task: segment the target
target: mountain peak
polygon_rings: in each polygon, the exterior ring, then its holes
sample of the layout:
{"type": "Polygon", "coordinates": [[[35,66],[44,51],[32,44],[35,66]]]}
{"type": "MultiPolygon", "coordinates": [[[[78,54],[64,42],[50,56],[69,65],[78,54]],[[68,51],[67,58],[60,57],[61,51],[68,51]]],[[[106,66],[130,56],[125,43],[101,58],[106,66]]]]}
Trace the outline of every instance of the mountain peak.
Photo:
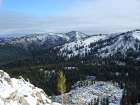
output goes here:
{"type": "MultiPolygon", "coordinates": [[[[83,34],[82,32],[76,31],[71,31],[65,34],[71,35],[74,34],[72,35],[76,34],[74,35],[79,34],[83,34]]],[[[84,34],[84,35],[85,35],[86,34],[84,34]]]]}
{"type": "Polygon", "coordinates": [[[89,36],[78,31],[72,31],[65,34],[69,37],[70,37],[70,41],[74,41],[81,40],[89,36]]]}

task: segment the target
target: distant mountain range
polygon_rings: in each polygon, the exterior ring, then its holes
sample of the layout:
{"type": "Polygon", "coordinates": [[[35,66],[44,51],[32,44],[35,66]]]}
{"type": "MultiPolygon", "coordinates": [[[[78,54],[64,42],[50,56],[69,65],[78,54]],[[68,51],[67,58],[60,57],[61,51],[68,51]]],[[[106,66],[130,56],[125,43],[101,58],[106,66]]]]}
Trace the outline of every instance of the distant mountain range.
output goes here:
{"type": "Polygon", "coordinates": [[[121,33],[111,34],[103,34],[91,35],[87,35],[77,31],[73,31],[66,33],[56,33],[36,34],[19,37],[3,38],[0,39],[0,50],[2,54],[2,58],[8,57],[7,61],[8,59],[9,61],[9,56],[12,56],[11,59],[15,59],[31,53],[40,49],[45,49],[51,47],[60,48],[59,52],[57,53],[60,55],[70,57],[79,55],[84,56],[91,53],[95,55],[105,57],[110,56],[118,52],[122,52],[125,56],[126,54],[126,52],[134,50],[137,53],[136,56],[137,59],[140,59],[139,54],[138,54],[140,50],[140,30],[138,29],[135,30],[121,33]],[[9,47],[15,50],[9,50],[8,47],[9,47]]]}
{"type": "Polygon", "coordinates": [[[7,43],[16,45],[20,45],[24,47],[25,48],[29,48],[33,46],[36,48],[42,47],[40,48],[46,48],[55,46],[69,42],[80,40],[84,39],[88,37],[88,35],[86,35],[80,32],[74,31],[72,31],[68,33],[52,33],[40,34],[26,35],[28,36],[19,37],[3,38],[0,39],[0,43],[2,44],[7,43]]]}
{"type": "Polygon", "coordinates": [[[84,34],[80,32],[74,31],[72,31],[68,33],[52,33],[40,34],[36,34],[30,35],[19,37],[2,38],[0,38],[0,62],[4,62],[13,60],[24,56],[32,53],[38,50],[53,47],[64,44],[70,42],[80,40],[82,40],[90,36],[84,34]]]}

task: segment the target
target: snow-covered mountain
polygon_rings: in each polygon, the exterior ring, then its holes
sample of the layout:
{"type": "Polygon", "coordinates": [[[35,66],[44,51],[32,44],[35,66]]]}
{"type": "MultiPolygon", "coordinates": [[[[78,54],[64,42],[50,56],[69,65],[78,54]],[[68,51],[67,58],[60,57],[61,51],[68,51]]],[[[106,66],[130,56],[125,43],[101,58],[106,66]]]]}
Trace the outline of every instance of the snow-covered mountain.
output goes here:
{"type": "Polygon", "coordinates": [[[29,82],[25,81],[20,75],[19,79],[11,78],[10,77],[7,73],[2,70],[0,70],[0,105],[61,105],[59,104],[51,101],[42,89],[38,88],[33,85],[28,81],[29,82]]]}
{"type": "Polygon", "coordinates": [[[134,51],[135,53],[140,52],[140,30],[133,30],[135,31],[130,31],[125,33],[121,33],[121,34],[112,38],[110,39],[112,40],[107,40],[102,43],[101,46],[103,46],[99,49],[98,50],[98,54],[96,55],[99,55],[103,57],[106,56],[112,55],[118,52],[120,52],[125,55],[126,55],[127,51],[128,52],[134,51]]]}
{"type": "MultiPolygon", "coordinates": [[[[74,83],[73,89],[68,93],[65,93],[64,96],[68,98],[67,101],[67,103],[69,103],[73,105],[77,105],[81,100],[82,105],[94,105],[94,104],[99,102],[99,103],[103,103],[104,100],[105,104],[108,100],[109,105],[120,105],[120,101],[122,97],[123,89],[120,89],[117,83],[108,82],[96,81],[92,81],[92,82],[88,80],[82,82],[78,81],[75,85],[74,83]]],[[[52,100],[52,101],[56,101],[60,103],[61,101],[61,96],[54,96],[49,98],[53,99],[52,100]]],[[[100,104],[102,105],[104,104],[100,104]]]]}
{"type": "MultiPolygon", "coordinates": [[[[106,34],[100,35],[95,35],[85,39],[74,42],[67,43],[61,46],[59,46],[60,48],[60,50],[58,54],[61,55],[66,56],[70,58],[70,57],[79,55],[84,56],[87,54],[92,53],[93,53],[98,56],[106,57],[110,55],[112,55],[118,52],[120,52],[125,55],[126,55],[126,53],[131,51],[135,51],[135,53],[139,53],[140,51],[140,30],[136,29],[138,30],[128,31],[129,32],[107,35],[106,34]]],[[[139,57],[138,58],[139,60],[139,57]]]]}
{"type": "Polygon", "coordinates": [[[88,38],[88,35],[82,33],[77,31],[72,31],[68,33],[66,33],[66,36],[70,37],[69,38],[70,43],[71,42],[85,39],[86,38],[88,38]]]}
{"type": "Polygon", "coordinates": [[[66,43],[67,42],[75,41],[84,39],[85,38],[89,36],[87,35],[86,35],[80,32],[74,31],[72,31],[68,33],[52,33],[52,32],[44,34],[39,34],[29,35],[21,37],[9,38],[1,38],[0,43],[7,43],[19,45],[22,45],[27,48],[27,47],[38,46],[38,47],[41,46],[45,46],[46,48],[49,47],[55,46],[66,43]]]}
{"type": "Polygon", "coordinates": [[[110,37],[108,35],[104,34],[102,35],[95,35],[85,39],[76,41],[77,42],[73,42],[67,43],[61,46],[58,46],[61,48],[59,54],[62,54],[64,56],[69,56],[67,57],[75,56],[79,54],[81,55],[85,55],[85,53],[87,53],[91,50],[90,45],[92,43],[94,43],[98,41],[107,39],[110,37]]]}
{"type": "Polygon", "coordinates": [[[66,33],[48,33],[44,34],[30,35],[17,38],[1,38],[0,40],[0,44],[8,43],[14,45],[20,45],[20,46],[25,48],[28,52],[32,52],[42,48],[46,48],[51,47],[60,48],[58,55],[67,56],[68,58],[79,55],[83,57],[88,54],[91,53],[95,55],[105,57],[114,55],[116,53],[120,52],[125,55],[124,56],[128,54],[128,52],[135,51],[138,60],[140,57],[138,53],[140,52],[140,30],[138,29],[135,30],[121,33],[109,34],[104,34],[90,35],[90,36],[77,31],[73,31],[66,33]]]}

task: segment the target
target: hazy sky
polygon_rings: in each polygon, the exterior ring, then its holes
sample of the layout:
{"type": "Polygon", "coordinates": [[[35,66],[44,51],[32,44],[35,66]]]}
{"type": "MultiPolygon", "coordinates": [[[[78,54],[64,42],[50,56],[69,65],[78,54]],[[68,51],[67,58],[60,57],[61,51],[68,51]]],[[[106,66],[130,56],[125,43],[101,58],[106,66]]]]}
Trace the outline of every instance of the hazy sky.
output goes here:
{"type": "Polygon", "coordinates": [[[0,0],[0,37],[15,36],[20,36],[24,35],[40,33],[53,32],[59,33],[73,31],[73,30],[82,32],[88,34],[110,33],[121,32],[136,29],[140,29],[140,0],[0,0]]]}

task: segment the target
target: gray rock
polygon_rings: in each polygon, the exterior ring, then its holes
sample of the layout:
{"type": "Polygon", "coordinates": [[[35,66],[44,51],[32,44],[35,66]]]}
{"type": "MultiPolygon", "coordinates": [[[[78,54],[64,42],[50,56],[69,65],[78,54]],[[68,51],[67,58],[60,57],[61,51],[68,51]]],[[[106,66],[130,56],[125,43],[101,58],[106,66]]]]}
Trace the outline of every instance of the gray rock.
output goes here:
{"type": "Polygon", "coordinates": [[[12,83],[10,78],[4,78],[7,82],[8,84],[12,86],[12,83]]]}

